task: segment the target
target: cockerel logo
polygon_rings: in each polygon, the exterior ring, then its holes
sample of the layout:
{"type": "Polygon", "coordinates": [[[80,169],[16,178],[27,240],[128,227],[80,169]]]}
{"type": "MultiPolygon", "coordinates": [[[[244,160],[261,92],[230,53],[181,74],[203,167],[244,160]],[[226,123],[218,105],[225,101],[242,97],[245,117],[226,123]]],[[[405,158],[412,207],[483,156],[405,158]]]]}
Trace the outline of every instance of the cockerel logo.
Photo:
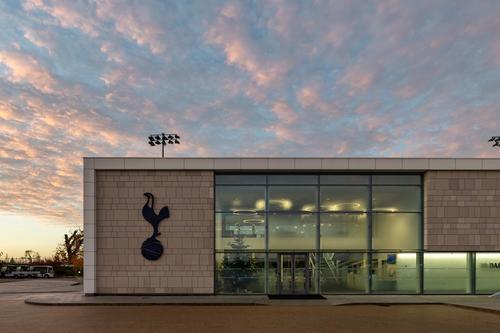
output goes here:
{"type": "Polygon", "coordinates": [[[143,194],[147,197],[147,201],[142,210],[142,214],[145,220],[151,224],[153,228],[153,232],[152,236],[146,239],[141,246],[141,250],[142,254],[146,259],[151,260],[156,260],[160,258],[164,250],[163,246],[160,241],[155,238],[161,234],[158,229],[160,222],[165,219],[169,217],[169,208],[166,206],[161,209],[158,214],[155,213],[154,208],[154,197],[152,193],[147,192],[143,194]]]}

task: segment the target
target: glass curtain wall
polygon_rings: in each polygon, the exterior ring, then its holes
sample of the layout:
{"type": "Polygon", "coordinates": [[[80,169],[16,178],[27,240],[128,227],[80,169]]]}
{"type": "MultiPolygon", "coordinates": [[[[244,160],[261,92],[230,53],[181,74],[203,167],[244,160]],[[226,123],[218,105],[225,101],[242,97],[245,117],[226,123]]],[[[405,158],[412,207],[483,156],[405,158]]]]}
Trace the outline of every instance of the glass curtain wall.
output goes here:
{"type": "Polygon", "coordinates": [[[421,175],[349,175],[345,174],[287,175],[247,175],[225,174],[216,176],[215,201],[216,293],[276,293],[291,287],[309,292],[332,293],[419,293],[422,216],[421,175]]]}
{"type": "Polygon", "coordinates": [[[374,175],[321,174],[313,175],[246,175],[227,174],[216,175],[215,202],[215,248],[216,292],[229,294],[300,293],[355,293],[410,294],[414,293],[435,294],[465,294],[469,293],[486,294],[500,291],[500,252],[422,252],[422,194],[421,175],[374,175]]]}

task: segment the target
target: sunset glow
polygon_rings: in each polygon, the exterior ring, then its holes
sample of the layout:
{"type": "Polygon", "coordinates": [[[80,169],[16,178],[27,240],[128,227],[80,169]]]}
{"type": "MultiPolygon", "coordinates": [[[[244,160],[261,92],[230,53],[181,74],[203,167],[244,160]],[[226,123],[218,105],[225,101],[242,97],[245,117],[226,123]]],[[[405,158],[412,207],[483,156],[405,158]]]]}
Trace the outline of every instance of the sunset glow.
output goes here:
{"type": "Polygon", "coordinates": [[[68,229],[82,225],[82,156],[161,156],[161,149],[146,144],[149,133],[178,133],[182,138],[182,144],[167,147],[166,156],[297,156],[340,157],[344,156],[427,157],[500,157],[500,151],[491,147],[486,140],[500,132],[500,1],[404,1],[219,1],[157,2],[99,0],[75,1],[0,1],[0,251],[18,257],[28,248],[48,257],[68,229]]]}

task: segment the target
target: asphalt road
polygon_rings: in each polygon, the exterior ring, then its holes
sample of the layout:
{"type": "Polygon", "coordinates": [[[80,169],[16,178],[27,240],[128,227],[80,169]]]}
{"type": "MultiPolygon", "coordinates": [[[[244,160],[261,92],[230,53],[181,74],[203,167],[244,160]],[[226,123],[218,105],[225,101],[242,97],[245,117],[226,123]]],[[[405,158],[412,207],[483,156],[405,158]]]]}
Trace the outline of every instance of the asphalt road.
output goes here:
{"type": "Polygon", "coordinates": [[[68,281],[52,280],[26,280],[0,284],[0,332],[125,332],[288,332],[371,332],[496,332],[500,332],[500,315],[496,314],[441,305],[412,305],[390,306],[361,305],[351,306],[55,306],[45,306],[27,305],[22,301],[27,297],[48,290],[66,292],[77,291],[82,286],[71,286],[68,281]]]}

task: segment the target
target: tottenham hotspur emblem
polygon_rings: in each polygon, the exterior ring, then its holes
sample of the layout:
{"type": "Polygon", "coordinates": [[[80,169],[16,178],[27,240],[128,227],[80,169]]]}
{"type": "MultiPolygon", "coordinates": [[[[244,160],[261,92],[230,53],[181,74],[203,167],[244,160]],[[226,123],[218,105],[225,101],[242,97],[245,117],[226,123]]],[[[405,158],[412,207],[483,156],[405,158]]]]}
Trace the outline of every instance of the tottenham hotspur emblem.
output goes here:
{"type": "Polygon", "coordinates": [[[151,260],[156,260],[160,258],[164,250],[163,246],[160,241],[155,238],[161,234],[158,229],[160,222],[164,219],[169,218],[169,208],[166,206],[161,209],[158,214],[155,213],[154,208],[154,197],[152,193],[147,192],[143,194],[147,197],[147,201],[142,210],[142,214],[145,220],[151,224],[153,228],[153,232],[152,236],[145,240],[142,245],[141,250],[142,254],[146,259],[151,260]]]}

